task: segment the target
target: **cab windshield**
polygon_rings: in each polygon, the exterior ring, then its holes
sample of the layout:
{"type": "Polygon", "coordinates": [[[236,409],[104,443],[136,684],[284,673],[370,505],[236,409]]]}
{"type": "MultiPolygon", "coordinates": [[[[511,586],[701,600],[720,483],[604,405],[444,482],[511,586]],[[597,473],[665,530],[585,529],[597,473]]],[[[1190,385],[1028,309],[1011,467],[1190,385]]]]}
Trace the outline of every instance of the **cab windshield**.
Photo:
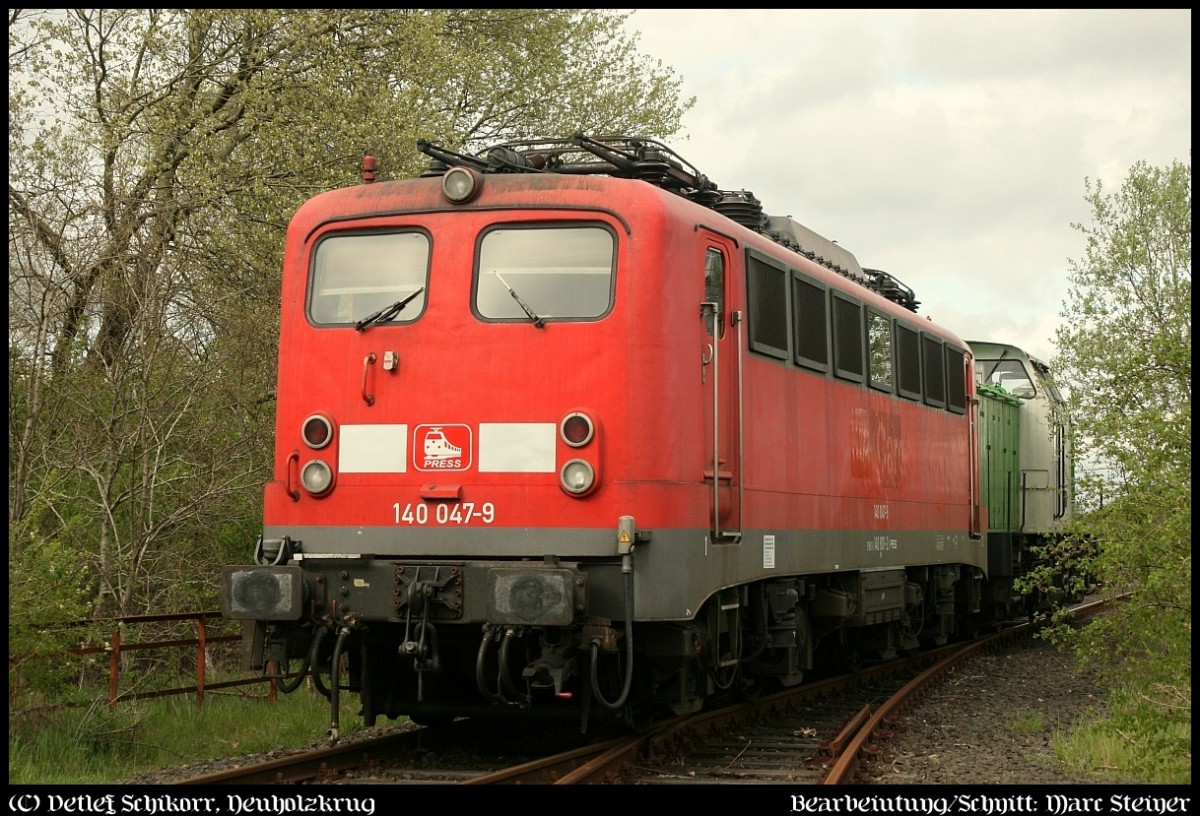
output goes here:
{"type": "MultiPolygon", "coordinates": [[[[309,315],[311,321],[318,325],[354,324],[406,298],[427,285],[431,240],[421,231],[379,233],[345,233],[333,235],[320,241],[314,254],[309,315]]],[[[423,312],[426,292],[421,292],[385,322],[411,322],[423,312]]]]}
{"type": "Polygon", "coordinates": [[[598,318],[608,311],[612,303],[615,238],[607,228],[599,226],[536,226],[495,228],[485,233],[480,243],[475,288],[474,309],[484,319],[531,321],[598,318]]]}
{"type": "Polygon", "coordinates": [[[1033,380],[1021,361],[1014,359],[1001,359],[997,360],[977,359],[974,364],[977,383],[998,385],[1010,394],[1022,398],[1033,398],[1036,394],[1033,380]]]}

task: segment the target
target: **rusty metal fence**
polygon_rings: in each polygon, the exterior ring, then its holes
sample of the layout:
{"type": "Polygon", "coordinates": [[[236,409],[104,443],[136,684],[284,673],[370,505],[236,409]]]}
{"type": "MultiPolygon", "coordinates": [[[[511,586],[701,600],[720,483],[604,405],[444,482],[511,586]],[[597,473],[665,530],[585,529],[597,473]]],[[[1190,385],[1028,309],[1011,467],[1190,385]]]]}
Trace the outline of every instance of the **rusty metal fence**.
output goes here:
{"type": "MultiPolygon", "coordinates": [[[[276,702],[280,677],[260,676],[210,682],[206,677],[211,647],[218,644],[240,642],[240,634],[211,634],[209,620],[222,619],[220,611],[199,612],[132,616],[74,622],[69,626],[92,627],[112,625],[111,633],[103,646],[85,646],[65,650],[71,655],[107,655],[107,699],[110,707],[124,701],[195,693],[197,705],[203,704],[205,693],[218,689],[264,683],[268,684],[267,700],[276,702]],[[193,649],[194,659],[186,662],[194,668],[194,683],[178,687],[148,690],[121,690],[125,661],[135,652],[170,649],[193,649]],[[142,641],[129,639],[128,630],[147,624],[162,624],[191,621],[194,636],[142,641]]],[[[10,655],[10,665],[16,666],[25,660],[39,657],[10,655]]]]}

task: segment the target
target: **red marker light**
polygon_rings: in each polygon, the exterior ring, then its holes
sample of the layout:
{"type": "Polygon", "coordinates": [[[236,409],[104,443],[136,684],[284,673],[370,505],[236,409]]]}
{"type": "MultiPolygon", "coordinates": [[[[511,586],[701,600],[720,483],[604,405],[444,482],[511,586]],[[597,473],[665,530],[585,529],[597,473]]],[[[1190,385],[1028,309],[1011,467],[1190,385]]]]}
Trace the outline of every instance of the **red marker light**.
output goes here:
{"type": "Polygon", "coordinates": [[[592,440],[594,433],[594,425],[589,417],[583,413],[575,412],[564,417],[560,424],[560,434],[564,442],[571,447],[581,447],[592,440]]]}

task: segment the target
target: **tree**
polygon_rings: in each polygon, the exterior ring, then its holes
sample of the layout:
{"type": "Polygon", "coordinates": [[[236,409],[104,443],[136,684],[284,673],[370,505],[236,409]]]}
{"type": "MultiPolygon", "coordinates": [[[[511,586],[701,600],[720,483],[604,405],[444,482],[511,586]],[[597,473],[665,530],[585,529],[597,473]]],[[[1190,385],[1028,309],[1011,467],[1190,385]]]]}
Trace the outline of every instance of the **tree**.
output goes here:
{"type": "Polygon", "coordinates": [[[1079,530],[1100,544],[1093,569],[1108,587],[1132,593],[1129,602],[1079,633],[1085,654],[1110,654],[1114,647],[1123,659],[1112,661],[1124,680],[1146,688],[1146,697],[1169,709],[1182,706],[1190,717],[1191,593],[1191,166],[1176,162],[1160,169],[1141,162],[1133,167],[1119,192],[1108,196],[1100,182],[1085,185],[1094,223],[1074,226],[1086,237],[1086,256],[1070,264],[1070,288],[1053,362],[1056,376],[1069,390],[1077,435],[1077,459],[1096,463],[1079,481],[1080,503],[1085,510],[1079,530]]]}
{"type": "MultiPolygon", "coordinates": [[[[95,612],[124,614],[214,603],[216,566],[248,552],[269,467],[281,250],[287,219],[303,200],[316,192],[353,182],[363,154],[378,156],[383,176],[412,176],[425,163],[414,148],[419,137],[464,150],[492,140],[587,131],[669,136],[688,106],[671,71],[637,53],[636,40],[621,33],[624,15],[600,9],[410,9],[77,9],[10,12],[10,242],[10,552],[55,542],[54,556],[88,563],[95,612]]],[[[42,564],[44,558],[22,557],[9,564],[42,564]]]]}

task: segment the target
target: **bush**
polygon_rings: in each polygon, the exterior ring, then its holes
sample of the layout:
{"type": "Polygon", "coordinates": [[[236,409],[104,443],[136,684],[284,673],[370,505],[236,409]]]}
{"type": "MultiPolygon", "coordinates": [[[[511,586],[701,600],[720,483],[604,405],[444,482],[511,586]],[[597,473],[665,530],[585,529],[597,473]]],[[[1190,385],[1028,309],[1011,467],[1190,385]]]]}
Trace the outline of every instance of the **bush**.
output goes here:
{"type": "Polygon", "coordinates": [[[61,656],[68,649],[78,647],[90,638],[88,629],[75,624],[89,612],[91,594],[87,567],[77,556],[57,541],[31,536],[26,541],[14,541],[10,535],[9,687],[11,712],[15,700],[22,697],[43,701],[67,693],[79,680],[73,673],[64,671],[61,656]]]}

